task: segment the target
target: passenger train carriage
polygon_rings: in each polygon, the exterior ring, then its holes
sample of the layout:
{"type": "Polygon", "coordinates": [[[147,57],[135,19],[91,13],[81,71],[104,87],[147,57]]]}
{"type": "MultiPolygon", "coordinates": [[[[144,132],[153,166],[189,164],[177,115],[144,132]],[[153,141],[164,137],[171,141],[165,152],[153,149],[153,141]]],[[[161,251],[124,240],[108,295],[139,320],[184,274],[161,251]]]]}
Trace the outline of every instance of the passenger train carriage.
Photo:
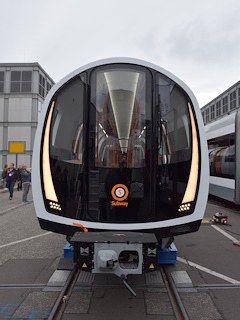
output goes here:
{"type": "Polygon", "coordinates": [[[71,73],[53,87],[47,96],[41,111],[35,140],[32,170],[34,204],[41,228],[55,232],[70,235],[79,230],[100,231],[133,231],[154,233],[159,241],[164,238],[195,231],[199,228],[206,204],[208,192],[208,157],[203,122],[197,102],[191,90],[177,77],[156,65],[140,60],[125,58],[111,58],[88,64],[71,73]]]}
{"type": "Polygon", "coordinates": [[[235,146],[240,146],[240,112],[238,111],[205,125],[205,128],[208,145],[209,154],[210,182],[209,192],[210,194],[234,203],[239,206],[240,202],[240,149],[235,146]]]}

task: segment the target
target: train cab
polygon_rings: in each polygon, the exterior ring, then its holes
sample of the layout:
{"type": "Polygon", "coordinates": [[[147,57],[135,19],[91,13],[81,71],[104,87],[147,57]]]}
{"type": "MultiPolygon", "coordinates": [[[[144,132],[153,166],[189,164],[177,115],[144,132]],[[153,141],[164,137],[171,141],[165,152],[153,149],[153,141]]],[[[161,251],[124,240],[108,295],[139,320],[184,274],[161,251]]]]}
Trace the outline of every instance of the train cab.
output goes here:
{"type": "Polygon", "coordinates": [[[206,205],[208,190],[208,155],[202,119],[197,102],[191,91],[182,81],[162,68],[144,61],[126,58],[114,58],[98,61],[82,67],[70,74],[52,88],[46,99],[41,113],[35,141],[33,161],[33,193],[36,212],[42,228],[56,232],[71,235],[77,230],[88,229],[92,231],[107,230],[119,230],[151,232],[155,233],[158,239],[198,230],[206,205]]]}

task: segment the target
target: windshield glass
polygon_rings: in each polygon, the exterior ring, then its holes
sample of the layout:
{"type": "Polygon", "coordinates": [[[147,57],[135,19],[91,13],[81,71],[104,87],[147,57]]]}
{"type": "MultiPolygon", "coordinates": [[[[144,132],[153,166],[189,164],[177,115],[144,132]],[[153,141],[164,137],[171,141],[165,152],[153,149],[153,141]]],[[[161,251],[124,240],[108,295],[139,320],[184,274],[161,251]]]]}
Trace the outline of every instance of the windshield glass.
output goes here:
{"type": "Polygon", "coordinates": [[[145,146],[146,124],[146,93],[144,89],[146,86],[146,78],[145,74],[139,70],[124,69],[110,70],[99,71],[96,76],[96,97],[94,102],[96,106],[96,142],[95,146],[96,152],[95,163],[96,167],[117,168],[122,166],[130,168],[135,168],[144,167],[145,163],[145,146]]]}

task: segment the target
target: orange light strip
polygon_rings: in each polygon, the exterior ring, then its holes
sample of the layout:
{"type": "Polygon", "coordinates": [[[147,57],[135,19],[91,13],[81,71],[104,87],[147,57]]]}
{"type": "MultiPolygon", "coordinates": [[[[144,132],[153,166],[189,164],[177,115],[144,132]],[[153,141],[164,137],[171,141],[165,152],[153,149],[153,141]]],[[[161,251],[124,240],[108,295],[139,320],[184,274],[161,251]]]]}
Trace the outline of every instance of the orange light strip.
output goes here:
{"type": "Polygon", "coordinates": [[[50,127],[52,116],[53,111],[55,103],[55,101],[53,101],[50,109],[48,117],[44,135],[43,152],[42,164],[43,172],[43,181],[46,199],[53,201],[58,202],[58,201],[54,187],[52,177],[50,165],[49,152],[49,143],[50,127]]]}
{"type": "Polygon", "coordinates": [[[192,110],[190,103],[188,103],[189,113],[190,113],[190,117],[192,132],[192,157],[190,173],[188,182],[187,187],[181,204],[189,202],[194,201],[196,193],[198,179],[199,159],[198,141],[197,132],[196,126],[192,110]]]}

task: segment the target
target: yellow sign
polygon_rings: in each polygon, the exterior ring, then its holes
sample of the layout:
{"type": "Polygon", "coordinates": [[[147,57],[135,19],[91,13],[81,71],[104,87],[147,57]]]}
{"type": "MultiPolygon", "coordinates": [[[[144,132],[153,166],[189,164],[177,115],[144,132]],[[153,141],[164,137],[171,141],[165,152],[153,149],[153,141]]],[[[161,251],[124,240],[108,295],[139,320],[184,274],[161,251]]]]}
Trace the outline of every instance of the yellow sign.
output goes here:
{"type": "Polygon", "coordinates": [[[153,264],[152,263],[149,267],[149,269],[154,269],[155,268],[153,264]]]}
{"type": "Polygon", "coordinates": [[[12,153],[24,153],[25,151],[25,142],[21,141],[13,141],[9,142],[9,152],[12,153]]]}
{"type": "Polygon", "coordinates": [[[87,268],[87,267],[86,263],[83,263],[82,268],[87,268]]]}

